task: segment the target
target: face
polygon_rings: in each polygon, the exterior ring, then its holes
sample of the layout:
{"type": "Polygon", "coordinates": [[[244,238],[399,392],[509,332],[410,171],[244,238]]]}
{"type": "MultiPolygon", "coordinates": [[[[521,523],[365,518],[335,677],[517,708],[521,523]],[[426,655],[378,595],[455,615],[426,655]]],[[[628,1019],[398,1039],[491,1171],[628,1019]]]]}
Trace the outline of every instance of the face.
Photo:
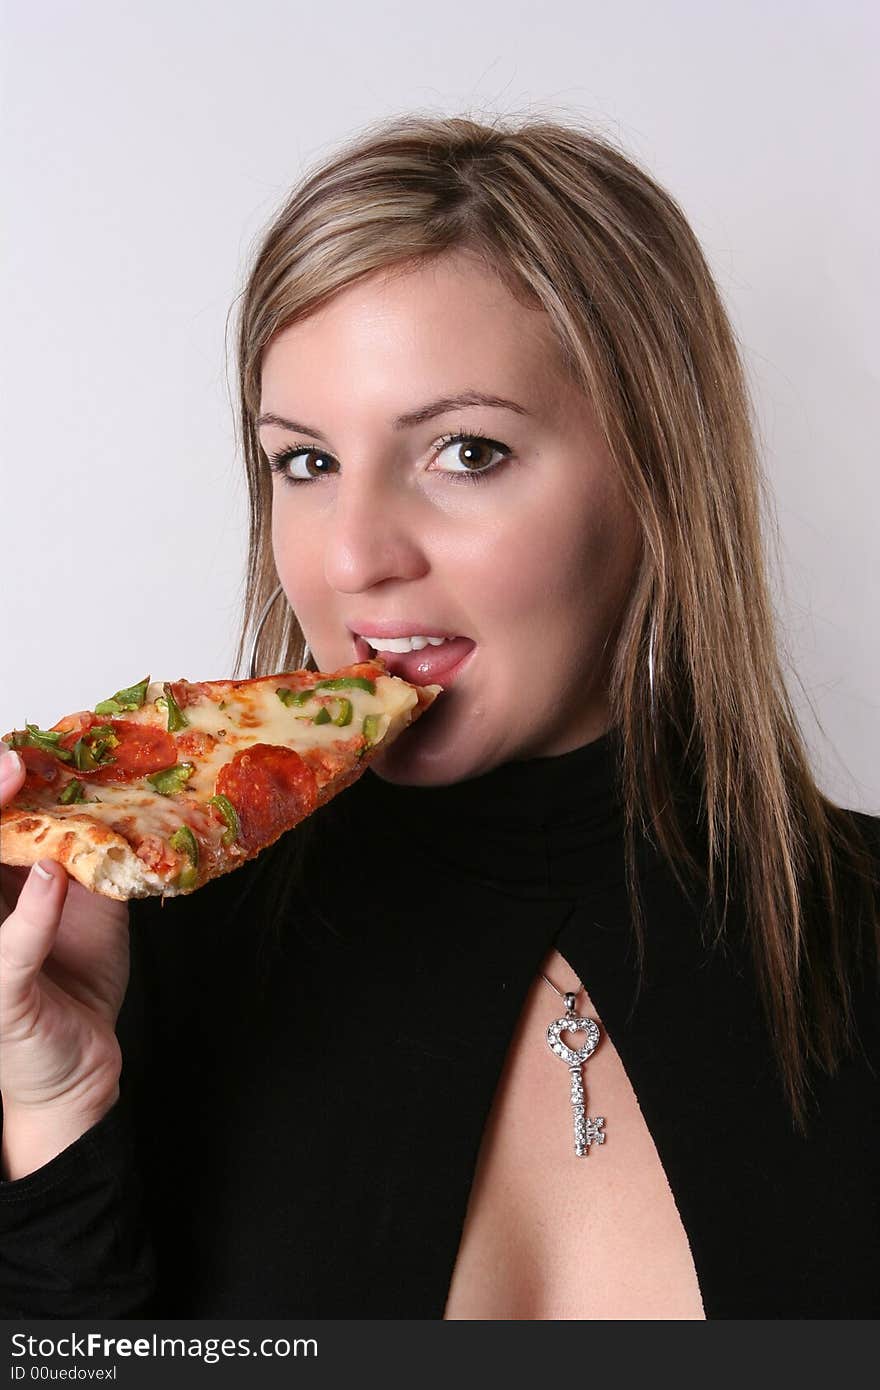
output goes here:
{"type": "Polygon", "coordinates": [[[279,332],[263,353],[260,412],[288,421],[260,423],[261,448],[274,459],[272,534],[276,570],[320,669],[328,672],[374,655],[361,636],[445,635],[460,640],[430,643],[406,655],[382,652],[392,674],[445,687],[430,709],[370,766],[385,780],[408,785],[444,785],[479,775],[507,761],[566,753],[596,738],[608,728],[607,674],[619,620],[634,580],[640,547],[637,525],[601,439],[589,401],[566,375],[545,314],[524,305],[471,253],[455,252],[418,268],[378,273],[340,292],[314,315],[279,332]],[[495,403],[436,406],[468,392],[494,399],[495,403]]]}

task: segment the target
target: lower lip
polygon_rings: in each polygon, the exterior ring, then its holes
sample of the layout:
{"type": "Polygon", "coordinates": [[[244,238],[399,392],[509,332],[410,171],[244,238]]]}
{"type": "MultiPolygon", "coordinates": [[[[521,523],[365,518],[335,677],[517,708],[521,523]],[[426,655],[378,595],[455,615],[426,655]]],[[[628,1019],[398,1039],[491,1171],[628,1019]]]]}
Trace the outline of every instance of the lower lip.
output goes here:
{"type": "Polygon", "coordinates": [[[451,685],[477,645],[470,638],[458,637],[439,646],[428,646],[420,650],[402,653],[392,652],[374,653],[364,639],[357,637],[356,642],[357,659],[362,662],[379,656],[386,664],[389,675],[398,677],[418,686],[437,683],[447,688],[451,685]]]}

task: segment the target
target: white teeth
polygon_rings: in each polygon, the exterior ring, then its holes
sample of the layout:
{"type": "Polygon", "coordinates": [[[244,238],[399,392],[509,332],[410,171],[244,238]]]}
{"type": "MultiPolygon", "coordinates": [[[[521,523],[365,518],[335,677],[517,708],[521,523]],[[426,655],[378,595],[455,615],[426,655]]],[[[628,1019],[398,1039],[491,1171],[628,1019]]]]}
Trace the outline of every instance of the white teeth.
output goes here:
{"type": "Polygon", "coordinates": [[[410,651],[423,649],[427,645],[440,645],[444,642],[452,639],[440,637],[419,636],[391,638],[373,637],[361,634],[364,640],[376,651],[383,651],[400,653],[410,651]]]}

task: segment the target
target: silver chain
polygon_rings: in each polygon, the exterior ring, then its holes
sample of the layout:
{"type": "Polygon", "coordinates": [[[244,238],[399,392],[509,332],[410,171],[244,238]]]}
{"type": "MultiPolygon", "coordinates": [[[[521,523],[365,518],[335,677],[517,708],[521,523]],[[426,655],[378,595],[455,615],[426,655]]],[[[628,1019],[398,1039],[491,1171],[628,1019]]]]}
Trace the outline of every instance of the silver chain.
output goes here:
{"type": "Polygon", "coordinates": [[[560,990],[541,972],[541,977],[559,997],[565,999],[568,994],[572,994],[575,998],[583,987],[580,983],[575,991],[564,991],[560,990]]]}

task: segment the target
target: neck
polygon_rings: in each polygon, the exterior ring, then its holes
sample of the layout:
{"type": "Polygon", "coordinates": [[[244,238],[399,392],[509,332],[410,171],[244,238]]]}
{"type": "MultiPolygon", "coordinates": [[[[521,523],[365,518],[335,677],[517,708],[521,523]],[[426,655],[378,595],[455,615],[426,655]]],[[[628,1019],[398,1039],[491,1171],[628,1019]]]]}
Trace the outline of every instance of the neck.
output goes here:
{"type": "Polygon", "coordinates": [[[441,787],[425,788],[401,786],[385,782],[368,769],[339,805],[349,815],[352,835],[368,821],[385,847],[379,856],[393,867],[404,855],[408,864],[423,859],[426,889],[438,868],[461,879],[497,884],[501,889],[531,898],[578,896],[588,884],[623,874],[623,810],[617,786],[619,736],[611,729],[589,743],[563,754],[511,761],[471,779],[441,787]]]}

